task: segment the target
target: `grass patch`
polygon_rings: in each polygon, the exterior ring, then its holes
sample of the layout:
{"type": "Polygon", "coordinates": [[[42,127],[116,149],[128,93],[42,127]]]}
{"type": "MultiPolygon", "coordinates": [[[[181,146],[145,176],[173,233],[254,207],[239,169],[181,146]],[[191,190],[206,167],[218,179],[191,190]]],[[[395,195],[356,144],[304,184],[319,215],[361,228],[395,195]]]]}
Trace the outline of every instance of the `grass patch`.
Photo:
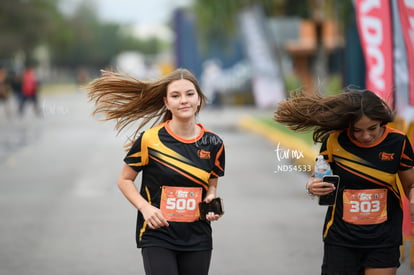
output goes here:
{"type": "Polygon", "coordinates": [[[77,91],[79,88],[75,83],[45,83],[40,86],[40,93],[43,94],[47,94],[47,95],[64,93],[73,92],[77,91]]]}
{"type": "Polygon", "coordinates": [[[262,123],[268,126],[276,129],[285,133],[296,137],[301,139],[302,140],[307,144],[311,146],[314,146],[314,141],[313,143],[312,134],[314,134],[310,131],[304,132],[296,132],[279,123],[275,122],[273,119],[266,117],[256,117],[255,119],[260,123],[262,123]]]}
{"type": "MultiPolygon", "coordinates": [[[[342,92],[343,88],[342,77],[340,74],[334,74],[330,75],[319,84],[314,82],[315,87],[321,94],[328,95],[335,95],[341,92],[342,92]],[[318,88],[318,85],[322,86],[318,88]]],[[[304,87],[300,79],[297,75],[291,74],[289,74],[285,76],[285,83],[289,95],[290,90],[291,91],[302,91],[304,87]]]]}

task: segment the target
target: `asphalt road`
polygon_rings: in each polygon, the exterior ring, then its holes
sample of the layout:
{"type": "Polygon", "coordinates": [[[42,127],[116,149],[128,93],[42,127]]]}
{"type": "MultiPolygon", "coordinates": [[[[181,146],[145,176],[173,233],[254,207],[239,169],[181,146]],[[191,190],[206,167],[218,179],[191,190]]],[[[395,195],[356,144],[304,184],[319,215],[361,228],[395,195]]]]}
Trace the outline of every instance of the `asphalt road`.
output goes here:
{"type": "MultiPolygon", "coordinates": [[[[10,275],[71,274],[87,275],[144,274],[140,252],[135,246],[134,233],[136,211],[129,204],[115,186],[125,152],[122,147],[126,140],[126,134],[115,135],[113,123],[103,123],[90,116],[91,106],[82,92],[75,92],[70,94],[42,96],[40,102],[42,118],[35,117],[32,109],[28,108],[24,118],[6,117],[0,104],[0,274],[10,275]]],[[[219,182],[219,194],[224,200],[226,213],[223,218],[213,224],[214,246],[210,275],[293,274],[319,274],[322,252],[321,231],[324,209],[305,194],[304,187],[307,177],[305,173],[281,170],[293,168],[288,151],[284,152],[287,158],[278,158],[275,145],[256,135],[237,128],[237,123],[245,115],[271,115],[271,111],[260,111],[253,108],[227,108],[221,109],[206,109],[200,114],[199,121],[222,137],[226,146],[226,175],[219,182]]],[[[413,274],[404,263],[397,274],[413,274]]]]}

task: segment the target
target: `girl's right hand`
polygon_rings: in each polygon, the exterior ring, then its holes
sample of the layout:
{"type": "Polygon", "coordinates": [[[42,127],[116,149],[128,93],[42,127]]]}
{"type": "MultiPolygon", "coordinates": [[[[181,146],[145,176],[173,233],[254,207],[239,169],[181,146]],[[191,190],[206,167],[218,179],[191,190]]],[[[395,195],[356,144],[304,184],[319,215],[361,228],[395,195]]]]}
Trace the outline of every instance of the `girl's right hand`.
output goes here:
{"type": "Polygon", "coordinates": [[[169,225],[167,221],[164,217],[160,209],[153,206],[149,204],[144,205],[146,206],[141,207],[140,212],[142,213],[147,224],[151,229],[156,229],[165,226],[169,226],[169,225]]]}
{"type": "Polygon", "coordinates": [[[333,183],[323,182],[324,181],[320,178],[311,177],[306,185],[306,187],[309,193],[316,196],[321,196],[326,195],[332,192],[336,189],[333,183]]]}

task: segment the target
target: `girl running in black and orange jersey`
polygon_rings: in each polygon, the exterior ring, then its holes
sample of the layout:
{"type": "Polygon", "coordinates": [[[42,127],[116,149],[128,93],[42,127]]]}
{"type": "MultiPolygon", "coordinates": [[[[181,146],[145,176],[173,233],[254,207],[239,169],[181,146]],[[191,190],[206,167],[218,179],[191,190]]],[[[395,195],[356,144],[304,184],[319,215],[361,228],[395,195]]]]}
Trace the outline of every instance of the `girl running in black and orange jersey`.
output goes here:
{"type": "MultiPolygon", "coordinates": [[[[320,152],[330,163],[333,173],[340,176],[340,183],[336,203],[332,206],[328,207],[323,230],[324,252],[322,274],[350,275],[354,274],[377,275],[395,275],[398,267],[400,254],[399,248],[402,243],[402,199],[404,194],[409,198],[411,214],[414,221],[414,157],[413,150],[407,136],[403,133],[388,127],[387,123],[393,121],[393,113],[384,101],[372,92],[353,90],[334,96],[322,97],[318,95],[308,97],[297,94],[279,104],[274,116],[274,120],[286,125],[295,131],[314,129],[313,138],[315,142],[322,142],[320,152]],[[401,185],[397,180],[397,176],[401,179],[401,185]]],[[[333,185],[311,176],[306,187],[310,193],[317,196],[326,195],[334,190],[333,185]]]]}
{"type": "Polygon", "coordinates": [[[142,254],[146,275],[183,275],[208,274],[212,248],[212,235],[210,221],[218,220],[221,216],[211,212],[200,219],[197,205],[201,201],[209,202],[216,197],[218,178],[224,175],[224,164],[225,158],[223,141],[217,135],[196,122],[196,116],[206,99],[192,73],[184,69],[178,69],[157,81],[145,82],[126,76],[107,72],[100,78],[95,80],[88,86],[89,96],[97,105],[95,112],[105,114],[107,120],[117,119],[117,128],[121,130],[130,123],[142,118],[141,123],[134,135],[138,137],[131,145],[118,181],[118,186],[125,196],[138,210],[136,233],[137,246],[142,249],[142,254]],[[138,134],[138,131],[153,119],[162,123],[138,134]],[[143,174],[140,192],[135,186],[134,181],[141,170],[143,174]]]}

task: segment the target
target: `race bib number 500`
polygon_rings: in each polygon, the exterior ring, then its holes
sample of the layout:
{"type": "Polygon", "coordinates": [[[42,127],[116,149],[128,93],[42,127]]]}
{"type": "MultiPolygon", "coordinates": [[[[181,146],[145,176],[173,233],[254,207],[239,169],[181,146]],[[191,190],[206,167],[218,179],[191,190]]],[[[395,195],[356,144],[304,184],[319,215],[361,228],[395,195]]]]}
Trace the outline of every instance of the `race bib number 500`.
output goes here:
{"type": "Polygon", "coordinates": [[[364,190],[344,190],[343,197],[343,220],[349,223],[356,224],[364,225],[371,224],[378,224],[383,222],[387,220],[387,189],[368,189],[364,190]]]}
{"type": "Polygon", "coordinates": [[[164,216],[168,221],[183,222],[192,222],[199,219],[199,212],[198,205],[202,199],[202,187],[183,187],[163,186],[161,196],[160,208],[164,216]]]}

